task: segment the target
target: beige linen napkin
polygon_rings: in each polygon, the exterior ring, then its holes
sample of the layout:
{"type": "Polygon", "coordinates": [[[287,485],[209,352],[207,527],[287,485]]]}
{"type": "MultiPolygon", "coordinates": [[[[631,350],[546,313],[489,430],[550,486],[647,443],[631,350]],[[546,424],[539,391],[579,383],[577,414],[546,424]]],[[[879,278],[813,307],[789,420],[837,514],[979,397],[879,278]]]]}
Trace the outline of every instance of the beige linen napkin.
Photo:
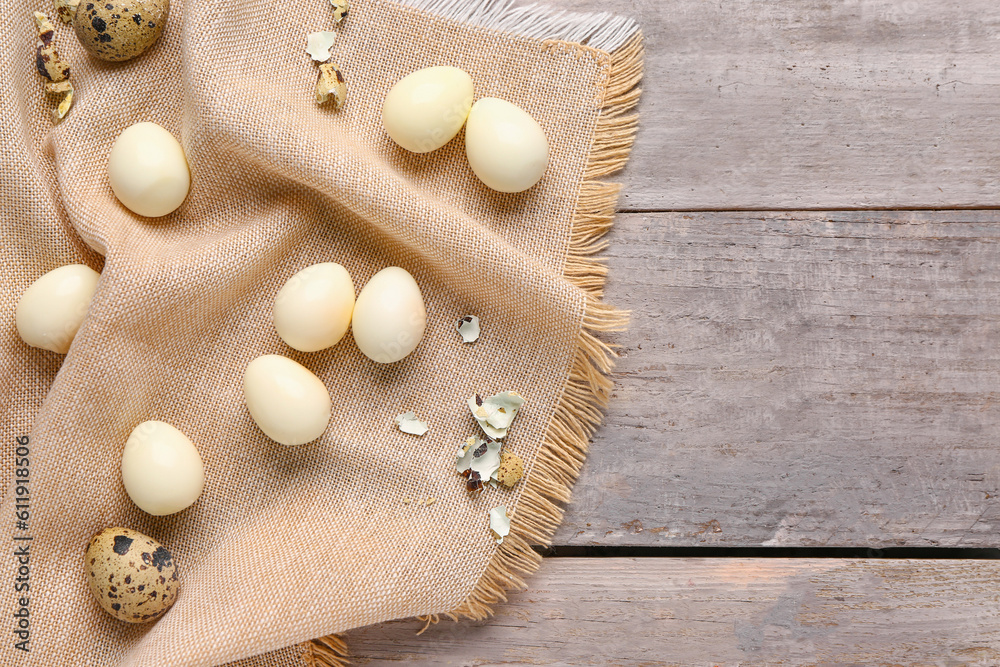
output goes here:
{"type": "Polygon", "coordinates": [[[53,13],[47,2],[18,0],[3,7],[1,221],[7,268],[0,289],[4,498],[0,510],[0,663],[7,665],[215,665],[229,662],[258,667],[338,664],[344,649],[337,638],[311,639],[394,618],[443,615],[481,618],[540,561],[529,545],[550,539],[609,391],[610,348],[594,334],[623,327],[623,315],[599,301],[606,271],[595,255],[612,223],[619,187],[601,179],[623,167],[634,137],[642,41],[630,20],[511,8],[507,2],[410,2],[354,0],[348,19],[335,29],[328,0],[297,2],[174,0],[164,37],[145,55],[127,63],[103,63],[87,57],[69,27],[57,22],[56,43],[71,65],[78,101],[64,122],[53,128],[34,62],[33,9],[53,13]],[[552,148],[551,165],[540,184],[523,194],[499,194],[481,185],[467,165],[462,135],[432,154],[412,155],[393,144],[380,125],[381,102],[392,83],[418,68],[444,64],[462,67],[475,79],[477,97],[500,96],[524,107],[542,124],[552,148]],[[423,292],[429,317],[426,336],[414,354],[393,366],[376,365],[362,355],[349,335],[332,349],[306,355],[288,348],[275,333],[270,310],[276,291],[296,270],[327,260],[347,266],[359,290],[376,271],[395,264],[413,273],[423,292]],[[161,540],[175,555],[183,587],[175,607],[154,625],[126,625],[103,613],[88,591],[81,557],[89,536],[113,524],[127,526],[161,540]],[[105,161],[117,133],[139,120],[159,122],[182,141],[193,174],[192,191],[180,210],[162,219],[140,219],[118,204],[106,180],[105,161]],[[207,486],[198,503],[176,515],[155,518],[135,508],[122,487],[119,465],[124,441],[138,422],[166,420],[194,440],[206,464],[207,486]],[[330,426],[321,440],[293,449],[273,443],[256,428],[243,403],[242,374],[250,359],[269,353],[288,355],[319,375],[335,403],[330,426]],[[41,274],[66,263],[86,263],[103,274],[88,316],[66,357],[25,346],[14,328],[14,308],[22,291],[41,274]],[[526,461],[526,478],[513,489],[491,489],[471,497],[454,468],[454,452],[476,429],[465,399],[515,389],[528,400],[506,444],[526,461]],[[338,31],[333,58],[348,79],[348,102],[340,112],[313,102],[316,67],[305,53],[306,33],[325,29],[338,31]],[[30,652],[15,649],[15,547],[30,543],[30,652]],[[16,438],[29,436],[30,518],[18,528],[13,488],[16,438]],[[487,511],[500,504],[512,515],[512,534],[498,547],[489,535],[487,511]],[[409,409],[428,422],[431,431],[419,438],[399,432],[392,417],[409,409]],[[462,344],[454,326],[467,313],[480,316],[484,334],[474,345],[462,344]]]}

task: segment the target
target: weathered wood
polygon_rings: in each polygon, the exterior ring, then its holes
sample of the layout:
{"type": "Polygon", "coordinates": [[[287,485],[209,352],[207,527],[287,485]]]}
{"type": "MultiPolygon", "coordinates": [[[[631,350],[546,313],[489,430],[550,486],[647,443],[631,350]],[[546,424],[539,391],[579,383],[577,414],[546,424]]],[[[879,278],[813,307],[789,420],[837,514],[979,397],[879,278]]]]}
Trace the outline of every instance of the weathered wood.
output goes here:
{"type": "Polygon", "coordinates": [[[631,330],[614,338],[624,346],[609,415],[596,437],[556,544],[866,546],[1000,546],[1000,261],[1000,212],[620,214],[607,254],[611,271],[606,299],[633,312],[631,330]]]}
{"type": "Polygon", "coordinates": [[[577,9],[613,11],[634,16],[641,22],[648,46],[640,133],[624,180],[627,185],[623,205],[630,210],[707,209],[939,208],[1000,205],[1000,156],[995,139],[1000,112],[1000,58],[995,39],[1000,21],[1000,3],[984,0],[945,3],[902,0],[735,0],[726,2],[639,0],[559,0],[556,4],[577,9]]]}
{"type": "Polygon", "coordinates": [[[349,646],[357,664],[462,665],[728,665],[879,664],[991,666],[1000,663],[1000,599],[995,592],[1000,584],[1000,566],[990,561],[928,561],[727,559],[547,559],[525,592],[513,594],[507,604],[498,607],[496,617],[483,623],[441,623],[416,636],[422,624],[416,621],[388,623],[348,633],[349,646]]]}

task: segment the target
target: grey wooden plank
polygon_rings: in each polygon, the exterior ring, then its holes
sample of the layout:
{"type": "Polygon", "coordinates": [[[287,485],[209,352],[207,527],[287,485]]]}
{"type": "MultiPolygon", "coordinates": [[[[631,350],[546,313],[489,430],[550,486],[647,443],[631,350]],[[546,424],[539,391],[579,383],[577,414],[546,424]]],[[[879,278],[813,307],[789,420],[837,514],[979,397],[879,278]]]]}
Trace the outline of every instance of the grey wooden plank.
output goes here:
{"type": "Polygon", "coordinates": [[[640,132],[624,180],[626,188],[623,204],[629,210],[897,208],[1000,206],[1000,156],[995,138],[1000,111],[1000,51],[995,46],[1000,27],[1000,4],[987,0],[942,3],[905,0],[736,0],[729,2],[634,0],[556,0],[556,4],[577,9],[608,10],[635,16],[642,24],[648,47],[640,132]]]}
{"type": "Polygon", "coordinates": [[[727,665],[880,664],[993,666],[1000,660],[1000,601],[994,592],[998,583],[998,564],[986,561],[925,561],[732,559],[573,559],[546,559],[527,591],[513,594],[492,619],[479,623],[441,623],[416,636],[422,624],[414,620],[388,623],[347,633],[354,664],[371,665],[406,664],[473,667],[479,665],[727,665]]]}
{"type": "Polygon", "coordinates": [[[1000,346],[1000,212],[674,213],[620,215],[607,252],[610,274],[606,300],[633,312],[631,330],[614,338],[624,347],[609,413],[596,437],[555,544],[780,546],[1000,546],[1000,346]]]}

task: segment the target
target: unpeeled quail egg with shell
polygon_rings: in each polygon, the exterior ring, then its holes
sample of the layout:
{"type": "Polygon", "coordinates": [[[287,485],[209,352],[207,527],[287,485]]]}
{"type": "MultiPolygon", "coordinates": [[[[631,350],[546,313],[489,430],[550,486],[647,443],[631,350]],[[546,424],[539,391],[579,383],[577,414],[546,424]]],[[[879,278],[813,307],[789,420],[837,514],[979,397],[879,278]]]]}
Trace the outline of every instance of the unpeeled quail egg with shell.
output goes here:
{"type": "Polygon", "coordinates": [[[103,609],[119,620],[130,623],[142,623],[155,620],[164,615],[176,600],[180,585],[173,556],[161,543],[139,532],[121,527],[110,527],[91,537],[84,554],[84,567],[92,594],[103,609]]]}
{"type": "Polygon", "coordinates": [[[124,61],[138,56],[154,44],[163,32],[169,13],[169,0],[81,0],[72,19],[75,31],[80,42],[89,53],[100,59],[108,61],[124,61]]]}

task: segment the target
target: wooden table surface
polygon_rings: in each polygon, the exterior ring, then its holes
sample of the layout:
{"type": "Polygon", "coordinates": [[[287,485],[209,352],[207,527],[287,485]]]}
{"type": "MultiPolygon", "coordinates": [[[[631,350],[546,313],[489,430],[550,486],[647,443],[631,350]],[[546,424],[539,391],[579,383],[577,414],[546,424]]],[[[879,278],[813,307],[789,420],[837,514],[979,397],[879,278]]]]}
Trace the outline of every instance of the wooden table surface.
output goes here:
{"type": "Polygon", "coordinates": [[[1000,572],[995,561],[969,559],[1000,543],[1000,210],[1000,128],[1000,5],[992,0],[933,2],[908,0],[624,0],[563,0],[549,4],[634,15],[643,24],[647,54],[639,136],[628,169],[616,229],[610,234],[608,301],[633,311],[632,329],[616,338],[623,347],[613,399],[554,543],[574,555],[596,546],[604,556],[640,551],[644,557],[548,557],[528,585],[486,623],[441,623],[417,638],[417,622],[394,622],[353,632],[347,636],[358,664],[483,665],[791,665],[814,664],[999,665],[1000,656],[1000,572]],[[861,558],[720,557],[717,547],[855,547],[861,558]],[[908,559],[863,558],[900,547],[953,548],[908,559]],[[678,547],[700,547],[705,557],[672,558],[678,547]]]}

